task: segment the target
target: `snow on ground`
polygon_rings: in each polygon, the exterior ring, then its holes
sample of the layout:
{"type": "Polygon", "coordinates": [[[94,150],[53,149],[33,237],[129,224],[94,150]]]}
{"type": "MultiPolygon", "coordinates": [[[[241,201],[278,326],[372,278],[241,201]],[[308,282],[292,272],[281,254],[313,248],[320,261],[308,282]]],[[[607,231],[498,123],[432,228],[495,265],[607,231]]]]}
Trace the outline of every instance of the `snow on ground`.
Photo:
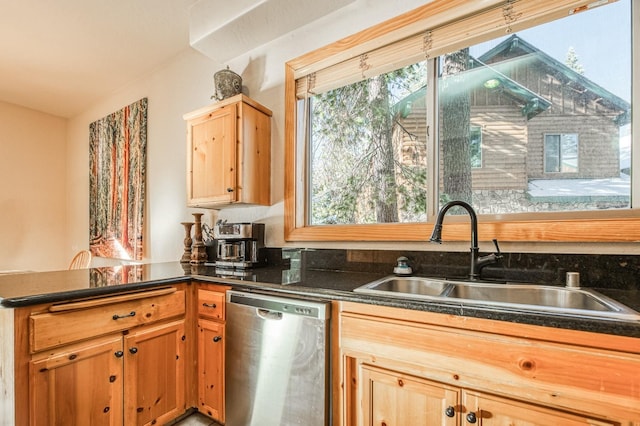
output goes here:
{"type": "Polygon", "coordinates": [[[533,197],[561,197],[584,196],[630,196],[630,177],[622,173],[619,178],[587,179],[538,179],[530,180],[528,187],[529,195],[533,197]]]}

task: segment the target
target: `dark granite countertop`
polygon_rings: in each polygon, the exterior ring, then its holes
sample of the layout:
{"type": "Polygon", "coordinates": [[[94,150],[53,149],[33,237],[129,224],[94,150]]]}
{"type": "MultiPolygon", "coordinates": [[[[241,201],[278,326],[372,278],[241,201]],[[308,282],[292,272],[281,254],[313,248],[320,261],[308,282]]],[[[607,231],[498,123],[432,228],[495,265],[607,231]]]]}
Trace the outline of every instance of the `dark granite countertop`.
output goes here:
{"type": "MultiPolygon", "coordinates": [[[[218,274],[214,267],[204,266],[192,267],[175,262],[135,265],[68,271],[17,274],[0,276],[0,304],[6,308],[11,308],[113,294],[156,287],[192,279],[227,284],[238,290],[267,292],[293,296],[319,297],[330,300],[343,300],[440,313],[481,318],[552,327],[635,337],[640,337],[640,321],[624,321],[609,319],[589,318],[476,305],[452,301],[420,301],[370,295],[352,292],[355,288],[383,277],[384,274],[368,272],[340,271],[321,269],[291,269],[287,267],[275,266],[253,269],[244,277],[218,274]]],[[[640,292],[636,290],[595,289],[603,294],[640,312],[640,292]]]]}

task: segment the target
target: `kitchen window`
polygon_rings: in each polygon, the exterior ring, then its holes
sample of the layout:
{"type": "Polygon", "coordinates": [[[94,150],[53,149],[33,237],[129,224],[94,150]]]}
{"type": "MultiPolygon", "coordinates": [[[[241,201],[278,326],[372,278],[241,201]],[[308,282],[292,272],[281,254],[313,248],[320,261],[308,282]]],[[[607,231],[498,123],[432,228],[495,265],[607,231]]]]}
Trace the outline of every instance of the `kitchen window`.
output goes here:
{"type": "MultiPolygon", "coordinates": [[[[631,0],[614,2],[505,0],[455,6],[443,0],[436,0],[416,10],[328,47],[286,63],[286,114],[285,239],[293,241],[426,240],[439,206],[455,198],[470,202],[481,216],[480,238],[519,241],[628,241],[640,239],[640,223],[630,201],[635,190],[630,174],[633,139],[631,116],[632,93],[631,16],[637,21],[637,9],[631,13],[631,0]],[[558,39],[579,41],[593,35],[583,47],[565,46],[564,54],[557,49],[558,39]],[[584,18],[596,23],[615,22],[613,29],[586,24],[584,18]],[[600,80],[605,75],[615,75],[614,80],[600,80]],[[560,181],[565,176],[581,180],[560,181]],[[596,69],[606,63],[607,70],[596,69]]],[[[468,239],[468,226],[451,217],[445,239],[468,239]]]]}

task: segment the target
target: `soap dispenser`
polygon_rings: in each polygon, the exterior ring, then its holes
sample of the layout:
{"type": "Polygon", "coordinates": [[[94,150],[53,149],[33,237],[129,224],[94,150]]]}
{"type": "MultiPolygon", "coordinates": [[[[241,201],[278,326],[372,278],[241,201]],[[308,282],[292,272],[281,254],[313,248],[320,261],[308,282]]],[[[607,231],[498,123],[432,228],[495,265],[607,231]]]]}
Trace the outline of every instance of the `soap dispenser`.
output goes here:
{"type": "Polygon", "coordinates": [[[397,265],[393,268],[393,273],[398,276],[408,276],[412,274],[412,269],[408,264],[408,259],[409,258],[402,256],[398,258],[397,259],[397,265]]]}

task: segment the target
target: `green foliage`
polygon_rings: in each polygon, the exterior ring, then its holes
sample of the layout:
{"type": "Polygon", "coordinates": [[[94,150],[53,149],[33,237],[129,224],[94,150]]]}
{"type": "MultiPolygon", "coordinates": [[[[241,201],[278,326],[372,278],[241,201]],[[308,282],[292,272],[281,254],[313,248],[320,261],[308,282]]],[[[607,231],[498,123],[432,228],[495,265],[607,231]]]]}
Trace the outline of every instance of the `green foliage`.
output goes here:
{"type": "Polygon", "coordinates": [[[422,170],[414,166],[404,166],[398,157],[401,149],[394,140],[394,132],[407,132],[395,121],[402,113],[407,114],[408,103],[399,102],[425,86],[426,79],[425,63],[421,62],[380,76],[364,80],[314,96],[311,101],[310,156],[311,182],[311,223],[316,224],[344,224],[398,221],[399,217],[424,217],[426,210],[426,164],[422,165],[422,170]]]}

